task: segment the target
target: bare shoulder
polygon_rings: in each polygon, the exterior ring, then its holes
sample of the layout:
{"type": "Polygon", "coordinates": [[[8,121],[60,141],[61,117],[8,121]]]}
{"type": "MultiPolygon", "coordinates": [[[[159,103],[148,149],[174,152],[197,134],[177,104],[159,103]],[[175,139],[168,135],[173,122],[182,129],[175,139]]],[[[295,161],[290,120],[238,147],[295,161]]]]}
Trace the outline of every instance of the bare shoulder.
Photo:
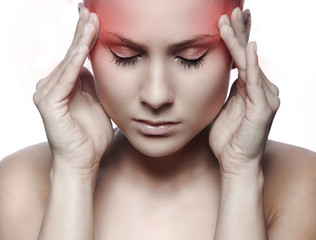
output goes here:
{"type": "Polygon", "coordinates": [[[0,239],[33,239],[38,235],[32,235],[38,233],[45,207],[49,188],[49,175],[51,167],[51,154],[47,143],[42,143],[21,150],[8,156],[0,162],[0,239]]]}
{"type": "Polygon", "coordinates": [[[266,151],[263,160],[263,167],[265,178],[265,186],[264,190],[265,198],[265,209],[267,221],[269,229],[269,239],[316,239],[316,159],[316,153],[302,148],[272,141],[268,141],[266,151]]]}
{"type": "Polygon", "coordinates": [[[265,176],[274,180],[292,180],[311,177],[315,175],[316,165],[316,153],[312,151],[299,147],[278,142],[272,141],[268,141],[263,161],[263,167],[265,172],[265,176]]]}

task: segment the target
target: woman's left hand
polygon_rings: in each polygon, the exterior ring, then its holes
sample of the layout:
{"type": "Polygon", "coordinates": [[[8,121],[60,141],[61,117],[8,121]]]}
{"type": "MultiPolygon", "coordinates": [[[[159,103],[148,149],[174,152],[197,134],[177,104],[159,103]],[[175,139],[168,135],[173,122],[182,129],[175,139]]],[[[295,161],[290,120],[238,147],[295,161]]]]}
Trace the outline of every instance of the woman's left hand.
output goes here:
{"type": "Polygon", "coordinates": [[[260,169],[260,163],[265,147],[270,128],[275,114],[279,108],[280,102],[278,95],[278,88],[270,82],[261,70],[258,64],[258,59],[255,42],[248,43],[250,24],[245,24],[240,9],[236,8],[232,13],[230,21],[227,15],[223,15],[218,22],[221,37],[226,45],[238,70],[238,78],[233,85],[228,99],[220,113],[215,120],[211,129],[209,137],[210,146],[219,162],[221,174],[230,177],[246,174],[260,169]]]}

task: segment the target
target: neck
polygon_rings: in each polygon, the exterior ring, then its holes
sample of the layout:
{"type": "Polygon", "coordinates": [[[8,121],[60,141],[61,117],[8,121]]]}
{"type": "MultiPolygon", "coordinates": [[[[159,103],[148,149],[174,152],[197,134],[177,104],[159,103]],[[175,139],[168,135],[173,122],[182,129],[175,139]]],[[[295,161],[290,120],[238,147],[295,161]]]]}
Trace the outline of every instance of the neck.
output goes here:
{"type": "Polygon", "coordinates": [[[186,187],[190,183],[194,183],[194,180],[200,180],[204,178],[209,178],[214,173],[214,169],[218,170],[218,163],[211,150],[208,143],[209,129],[207,128],[201,132],[185,146],[180,150],[170,155],[157,158],[150,157],[143,154],[136,150],[128,141],[122,133],[120,133],[121,142],[124,147],[124,151],[120,151],[119,156],[120,162],[119,166],[120,172],[124,173],[130,177],[132,182],[137,182],[141,184],[145,183],[147,188],[153,187],[155,189],[165,186],[178,188],[185,185],[186,187]]]}

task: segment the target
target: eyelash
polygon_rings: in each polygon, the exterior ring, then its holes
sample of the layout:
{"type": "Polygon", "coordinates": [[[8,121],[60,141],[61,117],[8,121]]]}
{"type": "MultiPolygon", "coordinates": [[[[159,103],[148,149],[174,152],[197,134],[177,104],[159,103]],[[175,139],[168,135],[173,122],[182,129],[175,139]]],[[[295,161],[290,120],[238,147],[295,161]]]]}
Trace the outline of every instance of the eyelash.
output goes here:
{"type": "Polygon", "coordinates": [[[207,53],[208,53],[209,49],[207,51],[203,53],[203,55],[196,59],[186,59],[182,57],[178,56],[177,55],[177,60],[181,66],[182,66],[186,69],[189,69],[193,67],[197,69],[199,69],[203,64],[203,60],[207,53]]]}
{"type": "MultiPolygon", "coordinates": [[[[208,53],[209,49],[203,54],[203,55],[196,59],[186,59],[182,57],[178,56],[176,57],[179,64],[185,68],[185,69],[189,69],[193,67],[197,69],[199,69],[203,64],[203,59],[206,55],[208,53]]],[[[113,55],[113,60],[117,66],[121,66],[124,67],[134,65],[138,60],[141,56],[142,55],[131,56],[133,57],[122,58],[115,54],[111,48],[109,48],[111,52],[113,55]]]]}

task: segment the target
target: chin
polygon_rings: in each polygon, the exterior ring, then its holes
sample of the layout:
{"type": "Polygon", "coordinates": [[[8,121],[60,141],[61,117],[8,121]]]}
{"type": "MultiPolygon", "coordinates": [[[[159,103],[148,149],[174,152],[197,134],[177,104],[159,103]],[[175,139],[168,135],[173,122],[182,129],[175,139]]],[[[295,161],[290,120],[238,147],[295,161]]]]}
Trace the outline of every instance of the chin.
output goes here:
{"type": "Polygon", "coordinates": [[[194,136],[190,137],[178,136],[165,136],[167,137],[159,136],[139,136],[135,137],[135,135],[131,138],[127,137],[130,143],[136,151],[145,156],[153,158],[157,158],[172,157],[175,153],[181,154],[181,150],[185,148],[194,136]]]}
{"type": "Polygon", "coordinates": [[[160,158],[169,156],[180,150],[183,147],[182,144],[178,144],[175,142],[170,143],[170,140],[167,139],[163,137],[158,137],[159,139],[156,137],[154,139],[150,137],[149,136],[147,141],[144,141],[135,143],[131,142],[131,143],[136,150],[142,154],[153,158],[160,158]]]}

